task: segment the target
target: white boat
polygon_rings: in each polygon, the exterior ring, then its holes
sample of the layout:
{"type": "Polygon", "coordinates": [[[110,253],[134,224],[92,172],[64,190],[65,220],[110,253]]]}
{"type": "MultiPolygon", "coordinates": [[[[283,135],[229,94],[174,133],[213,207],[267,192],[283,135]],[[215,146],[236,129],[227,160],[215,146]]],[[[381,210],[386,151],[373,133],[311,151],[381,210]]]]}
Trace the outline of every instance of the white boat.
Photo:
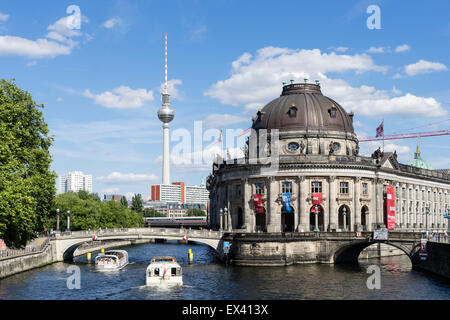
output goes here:
{"type": "Polygon", "coordinates": [[[95,262],[95,266],[96,270],[101,271],[116,271],[121,269],[128,264],[128,255],[127,251],[123,250],[109,250],[111,251],[106,251],[102,254],[97,255],[95,262]]]}
{"type": "Polygon", "coordinates": [[[151,260],[150,264],[147,268],[146,273],[146,286],[161,285],[183,285],[182,276],[182,270],[181,266],[177,263],[175,258],[169,257],[156,257],[151,260]]]}

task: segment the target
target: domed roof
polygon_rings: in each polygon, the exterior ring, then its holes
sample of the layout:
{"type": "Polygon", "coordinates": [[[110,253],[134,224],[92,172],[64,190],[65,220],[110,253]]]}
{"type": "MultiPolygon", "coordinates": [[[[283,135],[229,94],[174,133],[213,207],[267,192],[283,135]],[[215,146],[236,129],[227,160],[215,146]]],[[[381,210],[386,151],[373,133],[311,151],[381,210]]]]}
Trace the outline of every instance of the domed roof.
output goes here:
{"type": "Polygon", "coordinates": [[[258,111],[257,116],[253,123],[253,129],[314,129],[344,131],[354,133],[352,121],[353,114],[349,114],[335,101],[323,95],[320,89],[320,85],[304,83],[284,85],[281,96],[267,104],[262,110],[258,111]]]}
{"type": "Polygon", "coordinates": [[[425,160],[421,158],[420,153],[419,146],[417,146],[417,149],[415,153],[414,159],[412,159],[409,163],[410,166],[412,166],[424,169],[433,170],[433,167],[425,160]]]}

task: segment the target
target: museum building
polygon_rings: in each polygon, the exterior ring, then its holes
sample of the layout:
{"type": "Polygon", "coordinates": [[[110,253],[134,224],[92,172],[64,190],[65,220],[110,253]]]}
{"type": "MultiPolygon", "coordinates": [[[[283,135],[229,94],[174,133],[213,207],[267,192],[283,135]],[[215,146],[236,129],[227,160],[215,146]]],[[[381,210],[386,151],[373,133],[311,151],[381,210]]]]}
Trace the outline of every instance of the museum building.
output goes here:
{"type": "Polygon", "coordinates": [[[206,185],[210,193],[210,224],[215,229],[252,233],[256,232],[371,231],[380,227],[405,231],[446,230],[449,222],[443,216],[449,210],[450,196],[450,170],[435,170],[422,158],[418,147],[413,161],[409,165],[398,163],[397,154],[377,149],[370,157],[359,155],[359,142],[353,127],[353,113],[348,113],[335,101],[322,94],[320,84],[304,83],[283,85],[282,94],[259,110],[253,119],[252,130],[243,159],[223,159],[217,156],[206,185]]]}

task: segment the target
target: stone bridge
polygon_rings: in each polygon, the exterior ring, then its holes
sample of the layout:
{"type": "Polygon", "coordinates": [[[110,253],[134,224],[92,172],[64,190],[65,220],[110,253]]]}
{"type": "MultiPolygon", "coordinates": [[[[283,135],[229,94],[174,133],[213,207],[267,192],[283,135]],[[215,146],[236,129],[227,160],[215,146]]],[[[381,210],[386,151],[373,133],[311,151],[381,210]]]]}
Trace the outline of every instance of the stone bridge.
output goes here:
{"type": "Polygon", "coordinates": [[[220,255],[223,247],[222,240],[222,232],[217,231],[203,230],[175,229],[169,228],[129,228],[125,229],[110,229],[67,232],[57,233],[51,242],[53,243],[55,261],[72,260],[75,250],[83,243],[94,240],[94,235],[96,240],[127,240],[150,239],[177,240],[186,240],[186,235],[188,241],[193,241],[205,244],[216,250],[220,255]]]}
{"type": "Polygon", "coordinates": [[[196,230],[169,228],[131,228],[127,229],[111,229],[57,233],[52,240],[54,252],[55,261],[71,260],[76,249],[85,242],[92,241],[95,235],[96,240],[142,240],[146,239],[181,240],[186,240],[206,244],[216,251],[220,259],[224,259],[223,241],[230,241],[231,247],[228,257],[233,264],[254,266],[259,265],[288,265],[296,263],[357,263],[359,255],[364,248],[376,243],[384,243],[402,250],[411,260],[414,265],[418,257],[417,255],[423,233],[389,231],[388,240],[377,240],[373,238],[373,232],[362,232],[358,235],[354,232],[332,232],[252,233],[226,232],[206,230],[196,230]]]}
{"type": "Polygon", "coordinates": [[[230,255],[233,264],[254,266],[259,265],[288,265],[298,263],[358,263],[358,257],[362,250],[375,243],[384,243],[400,249],[410,258],[413,265],[417,262],[422,233],[389,231],[388,240],[377,240],[373,238],[373,232],[362,232],[358,237],[355,232],[313,232],[299,233],[295,232],[289,233],[225,233],[223,239],[232,243],[230,255]]]}

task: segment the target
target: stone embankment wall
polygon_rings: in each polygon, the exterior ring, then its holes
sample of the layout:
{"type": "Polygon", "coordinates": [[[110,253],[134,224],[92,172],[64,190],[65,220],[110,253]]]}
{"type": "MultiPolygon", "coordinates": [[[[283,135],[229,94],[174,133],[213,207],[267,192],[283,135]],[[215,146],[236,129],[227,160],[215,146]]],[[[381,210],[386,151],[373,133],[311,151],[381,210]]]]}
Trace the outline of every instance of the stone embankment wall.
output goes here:
{"type": "Polygon", "coordinates": [[[35,252],[20,256],[16,257],[12,257],[4,258],[0,259],[0,279],[11,275],[32,269],[53,263],[54,259],[54,252],[52,243],[48,243],[40,252],[35,252]]]}
{"type": "Polygon", "coordinates": [[[365,259],[376,258],[394,256],[404,255],[405,253],[401,250],[392,246],[381,243],[377,244],[375,244],[368,247],[362,251],[359,257],[359,259],[365,259]]]}
{"type": "MultiPolygon", "coordinates": [[[[54,248],[55,244],[51,241],[47,246],[40,251],[27,254],[15,257],[8,257],[0,258],[0,279],[22,272],[41,267],[55,262],[56,249],[54,248]]],[[[95,243],[86,243],[86,245],[80,247],[75,251],[74,256],[79,256],[89,252],[99,251],[103,248],[105,249],[132,245],[137,244],[153,242],[153,239],[139,239],[141,240],[122,241],[124,240],[101,242],[99,244],[95,243]]]]}
{"type": "Polygon", "coordinates": [[[450,243],[427,242],[426,249],[428,255],[425,261],[419,259],[419,256],[416,257],[416,262],[413,267],[430,272],[446,278],[450,280],[450,243]]]}

